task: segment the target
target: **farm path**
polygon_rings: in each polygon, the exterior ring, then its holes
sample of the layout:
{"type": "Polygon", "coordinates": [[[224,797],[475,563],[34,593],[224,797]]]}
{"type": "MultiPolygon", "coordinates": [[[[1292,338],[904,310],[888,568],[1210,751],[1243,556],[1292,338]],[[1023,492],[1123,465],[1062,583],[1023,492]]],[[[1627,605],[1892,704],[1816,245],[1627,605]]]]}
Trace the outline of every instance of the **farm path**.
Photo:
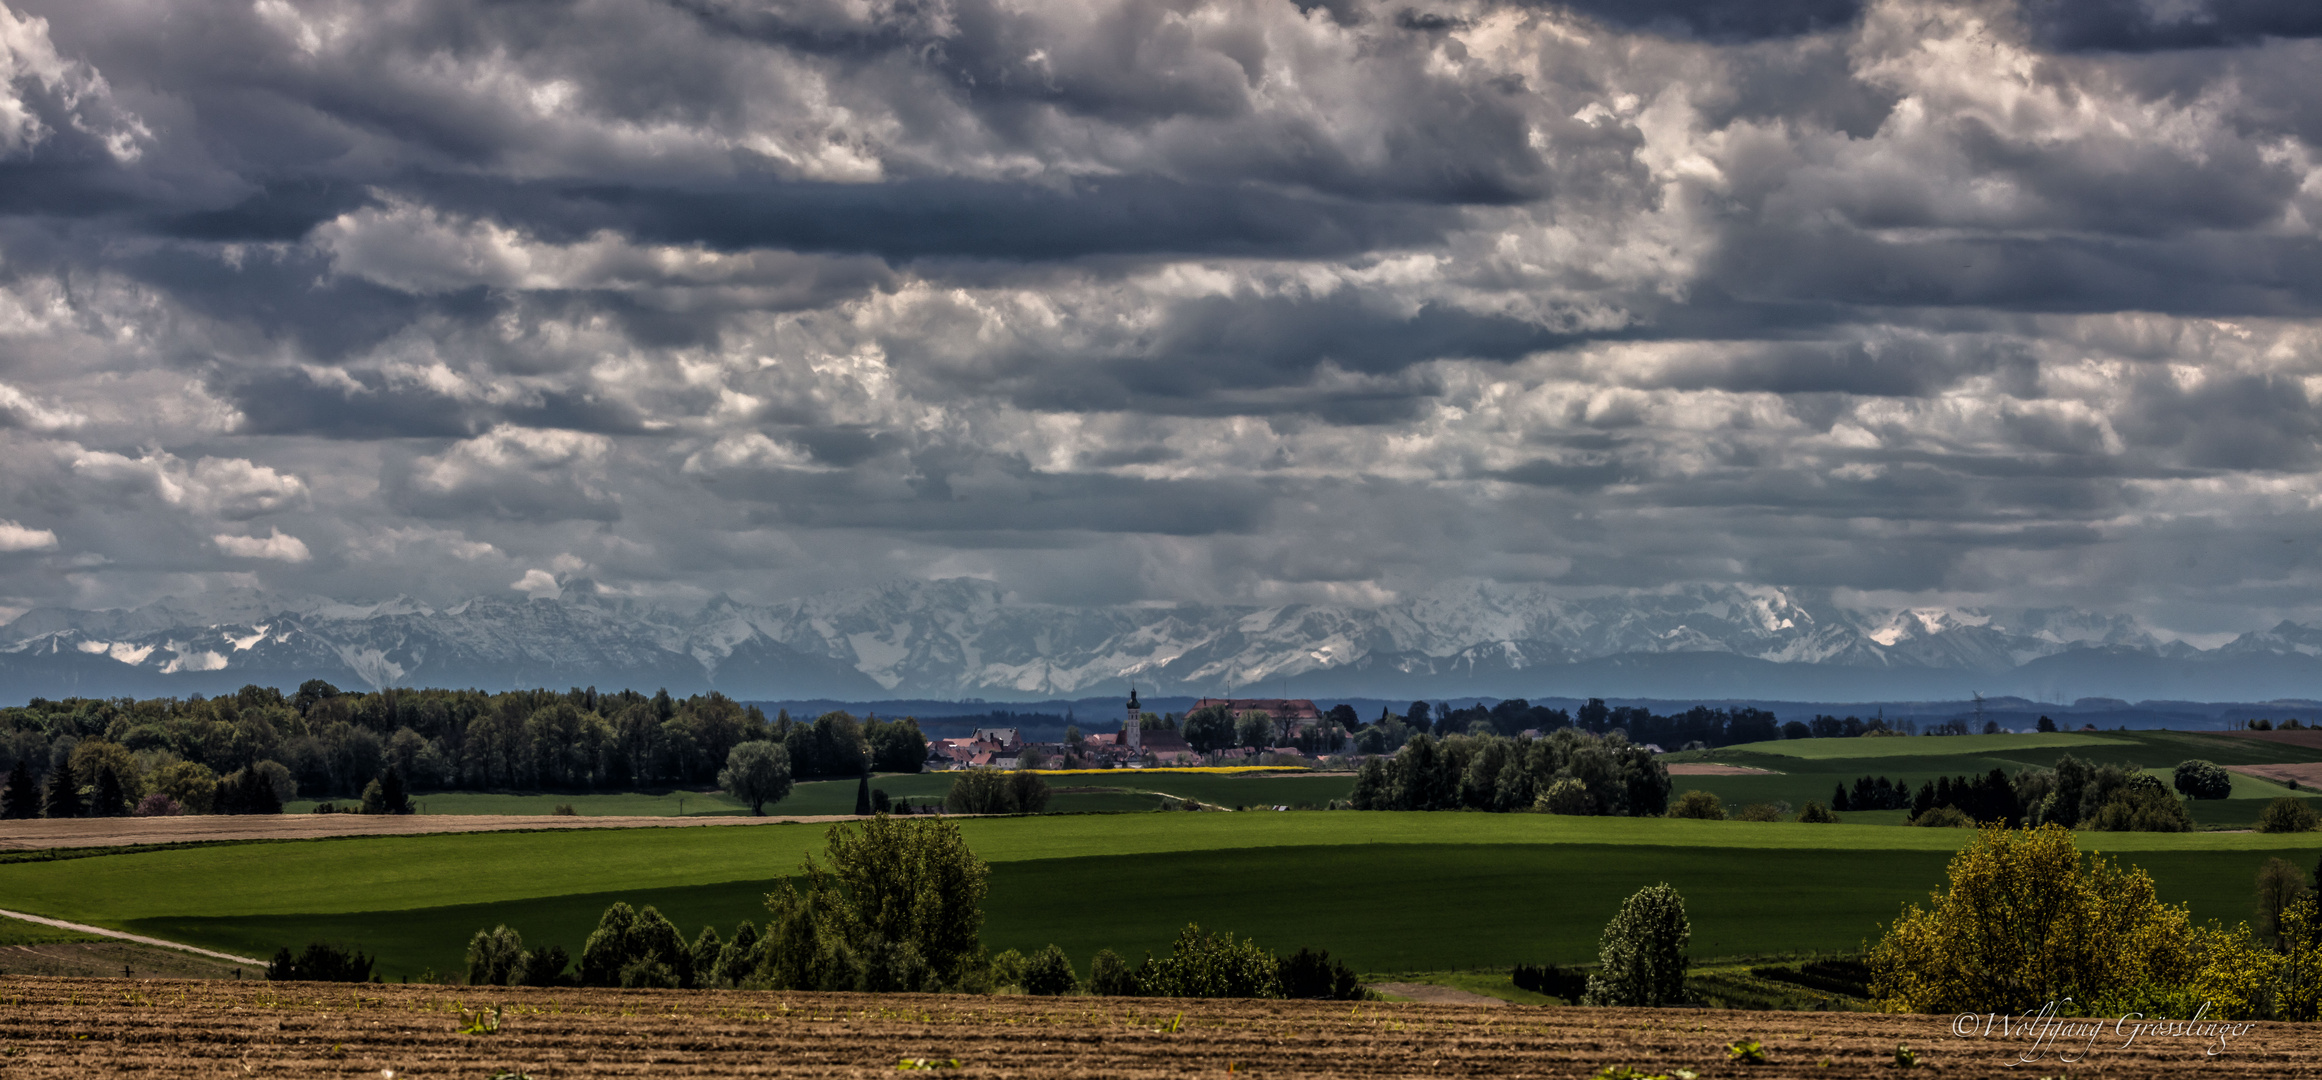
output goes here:
{"type": "Polygon", "coordinates": [[[0,1067],[8,1078],[211,1076],[476,1080],[499,1072],[536,1077],[893,1077],[900,1063],[966,1078],[1118,1078],[1144,1080],[1248,1073],[1260,1078],[1587,1077],[1611,1066],[1669,1075],[1682,1068],[1707,1080],[1897,1076],[1898,1047],[1908,1045],[1919,1068],[1946,1079],[2098,1074],[2113,1080],[2156,1078],[2322,1078],[2322,1025],[2265,1022],[2233,1035],[2139,1031],[2125,1044],[2107,1030],[2102,1036],[1988,1038],[1953,1017],[1883,1014],[1446,1006],[1420,1003],[803,994],[778,992],[602,990],[0,977],[0,1067]],[[1753,1047],[1759,1063],[1736,1062],[1727,1047],[1753,1047]]]}
{"type": "Polygon", "coordinates": [[[258,840],[570,829],[680,828],[765,825],[783,822],[826,822],[852,820],[852,816],[739,817],[475,815],[399,815],[297,814],[293,815],[191,815],[174,817],[16,820],[0,823],[0,851],[139,845],[228,840],[258,840]]]}
{"type": "Polygon", "coordinates": [[[41,916],[0,909],[0,917],[148,945],[183,951],[230,962],[263,966],[265,961],[200,948],[166,940],[41,916]]]}

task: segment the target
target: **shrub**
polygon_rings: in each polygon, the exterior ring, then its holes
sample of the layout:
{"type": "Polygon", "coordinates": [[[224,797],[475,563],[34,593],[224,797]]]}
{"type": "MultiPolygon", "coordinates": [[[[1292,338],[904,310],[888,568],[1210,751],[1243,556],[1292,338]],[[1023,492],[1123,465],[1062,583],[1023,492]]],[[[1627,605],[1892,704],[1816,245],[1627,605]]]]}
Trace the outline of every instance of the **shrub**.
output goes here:
{"type": "Polygon", "coordinates": [[[979,937],[988,869],[967,847],[955,822],[879,816],[832,827],[823,863],[809,858],[799,878],[783,881],[768,898],[769,920],[758,946],[749,984],[774,989],[821,990],[966,988],[990,978],[979,937]]]}
{"type": "Polygon", "coordinates": [[[1059,947],[1052,944],[1043,949],[1026,963],[1020,983],[1027,995],[1058,996],[1076,993],[1081,987],[1071,961],[1059,947]]]}
{"type": "Polygon", "coordinates": [[[1148,957],[1136,976],[1141,992],[1147,996],[1202,998],[1253,998],[1282,996],[1277,959],[1252,941],[1236,940],[1231,933],[1206,933],[1196,924],[1188,924],[1180,933],[1169,956],[1158,959],[1148,957]]]}
{"type": "Polygon", "coordinates": [[[538,987],[556,986],[564,982],[564,973],[569,964],[569,957],[564,948],[557,945],[551,945],[539,950],[527,951],[520,955],[511,978],[513,984],[538,987]]]}
{"type": "Polygon", "coordinates": [[[1708,820],[1725,820],[1727,816],[1720,798],[1713,793],[1699,790],[1687,790],[1670,807],[1667,813],[1669,817],[1708,820]]]}
{"type": "Polygon", "coordinates": [[[2311,891],[2306,873],[2294,864],[2277,857],[2270,858],[2259,869],[2256,879],[2256,899],[2257,931],[2271,941],[2280,944],[2283,913],[2311,891]]]}
{"type": "Polygon", "coordinates": [[[182,815],[184,811],[177,801],[166,794],[156,791],[145,796],[133,810],[134,817],[161,817],[182,815]]]}
{"type": "Polygon", "coordinates": [[[2295,833],[2315,830],[2318,823],[2317,815],[2305,800],[2290,796],[2284,796],[2272,800],[2261,813],[2256,824],[2257,831],[2264,833],[2295,833]]]}
{"type": "Polygon", "coordinates": [[[650,957],[640,957],[631,961],[620,970],[617,983],[621,988],[637,989],[675,989],[680,987],[681,981],[677,972],[667,963],[650,957]]]}
{"type": "Polygon", "coordinates": [[[1600,943],[1600,972],[1588,979],[1582,1004],[1621,1006],[1658,1006],[1676,1003],[1683,998],[1690,928],[1681,895],[1670,885],[1663,883],[1645,888],[1628,898],[1605,928],[1600,943]]]}
{"type": "Polygon", "coordinates": [[[1092,994],[1119,997],[1138,996],[1140,991],[1133,973],[1122,958],[1111,949],[1098,951],[1092,961],[1089,989],[1092,994]]]}
{"type": "Polygon", "coordinates": [[[294,957],[288,948],[280,949],[267,968],[267,978],[272,981],[372,982],[374,961],[368,955],[328,942],[317,941],[309,944],[294,957]]]}
{"type": "Polygon", "coordinates": [[[1010,800],[1016,813],[1034,814],[1043,813],[1050,799],[1050,788],[1046,780],[1038,774],[1027,769],[1023,769],[1009,774],[1010,800]]]}
{"type": "Polygon", "coordinates": [[[932,988],[933,972],[927,959],[914,942],[878,940],[870,943],[861,952],[863,959],[863,990],[870,992],[918,992],[932,988]]]}
{"type": "Polygon", "coordinates": [[[1022,986],[1028,961],[1019,950],[1008,949],[992,957],[990,963],[991,978],[996,986],[1022,986]]]}
{"type": "Polygon", "coordinates": [[[1973,827],[1975,823],[1965,813],[1954,807],[1942,806],[1932,808],[1911,818],[1908,823],[1914,826],[1964,828],[1973,827]]]}
{"type": "Polygon", "coordinates": [[[2083,823],[2084,827],[2100,831],[2188,832],[2192,830],[2193,822],[2183,803],[2151,776],[2138,775],[2110,795],[2101,805],[2094,816],[2083,823]]]}
{"type": "Polygon", "coordinates": [[[1295,955],[1279,959],[1278,978],[1283,996],[1289,998],[1331,1000],[1359,1000],[1369,996],[1360,986],[1356,973],[1342,962],[1332,961],[1326,951],[1316,951],[1303,947],[1295,955]]]}
{"type": "Polygon", "coordinates": [[[1565,777],[1554,780],[1536,801],[1534,809],[1560,815],[1587,815],[1593,812],[1593,803],[1590,798],[1585,784],[1574,778],[1565,777]]]}
{"type": "Polygon", "coordinates": [[[691,953],[675,927],[652,906],[637,911],[618,901],[608,908],[583,946],[579,980],[587,986],[680,986],[689,981],[691,970],[691,953]]]}
{"type": "Polygon", "coordinates": [[[2231,774],[2225,769],[2207,760],[2191,759],[2180,763],[2175,767],[2173,778],[2175,790],[2190,798],[2207,800],[2228,798],[2232,792],[2231,774]]]}
{"type": "Polygon", "coordinates": [[[1840,820],[1831,810],[1818,801],[1809,801],[1801,810],[1797,819],[1801,823],[1836,823],[1840,820]]]}
{"type": "Polygon", "coordinates": [[[2194,932],[2186,909],[2160,903],[2148,874],[2077,852],[2071,831],[2051,823],[2027,831],[1988,826],[1950,862],[1947,890],[1934,896],[1931,908],[1907,907],[1870,955],[1872,997],[1885,1009],[1916,1012],[1973,1011],[1995,1001],[2089,999],[2151,983],[2181,985],[2195,974],[2194,932]]]}
{"type": "Polygon", "coordinates": [[[2281,944],[2280,989],[2276,999],[2277,1012],[2283,1019],[2313,1022],[2322,1011],[2322,904],[2315,893],[2309,892],[2284,910],[2280,918],[2278,938],[2281,944]]]}
{"type": "Polygon", "coordinates": [[[1777,822],[1782,820],[1782,810],[1772,803],[1754,803],[1745,806],[1733,816],[1736,820],[1755,822],[1777,822]]]}
{"type": "Polygon", "coordinates": [[[1511,971],[1511,981],[1519,988],[1547,996],[1559,998],[1569,1003],[1577,1004],[1583,999],[1587,988],[1587,975],[1583,972],[1554,965],[1530,965],[1518,964],[1511,971]]]}
{"type": "Polygon", "coordinates": [[[517,974],[519,962],[524,952],[520,933],[503,924],[489,931],[479,930],[471,939],[467,948],[466,982],[470,985],[508,985],[517,974]]]}
{"type": "Polygon", "coordinates": [[[957,774],[945,799],[945,808],[954,813],[979,814],[1006,814],[1015,812],[1012,790],[1006,773],[998,770],[977,768],[965,770],[957,774]]]}

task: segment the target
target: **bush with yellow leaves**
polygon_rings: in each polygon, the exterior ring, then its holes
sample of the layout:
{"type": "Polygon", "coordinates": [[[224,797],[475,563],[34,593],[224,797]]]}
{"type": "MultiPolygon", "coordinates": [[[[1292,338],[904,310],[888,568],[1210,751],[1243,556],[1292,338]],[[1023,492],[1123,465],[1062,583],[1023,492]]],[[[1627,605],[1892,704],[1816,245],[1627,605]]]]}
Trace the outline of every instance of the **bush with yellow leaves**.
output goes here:
{"type": "Polygon", "coordinates": [[[1872,996],[1883,1009],[1914,1012],[2018,1012],[2055,1002],[2066,1014],[2185,1016],[2207,1003],[2209,1015],[2220,1019],[2313,1018],[2322,994],[2322,921],[2310,896],[2282,913],[2284,952],[2265,947],[2247,924],[2194,926],[2185,907],[2161,903],[2148,873],[2078,849],[2070,830],[2051,824],[2019,831],[1988,825],[1950,864],[1948,890],[1933,895],[1931,908],[1907,907],[1870,955],[1872,996]]]}
{"type": "Polygon", "coordinates": [[[1950,864],[1948,890],[1932,895],[1932,908],[1907,907],[1871,954],[1873,998],[1887,1010],[1919,1012],[2013,1011],[2072,996],[2084,1001],[2148,984],[2177,985],[2188,982],[2199,968],[2187,910],[2159,903],[2149,874],[2077,851],[2071,831],[2053,824],[2023,831],[1988,825],[1950,864]]]}

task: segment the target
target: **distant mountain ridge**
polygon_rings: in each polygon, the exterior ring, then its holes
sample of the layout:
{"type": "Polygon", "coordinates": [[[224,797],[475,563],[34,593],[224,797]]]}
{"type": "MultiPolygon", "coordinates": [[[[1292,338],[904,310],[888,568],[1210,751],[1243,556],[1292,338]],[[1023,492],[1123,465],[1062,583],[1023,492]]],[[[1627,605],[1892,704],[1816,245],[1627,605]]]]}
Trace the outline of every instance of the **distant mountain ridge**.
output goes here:
{"type": "Polygon", "coordinates": [[[253,682],[287,685],[318,677],[346,686],[653,687],[754,698],[1050,700],[1136,685],[1158,693],[1408,697],[1589,695],[1757,697],[1842,701],[1956,698],[1976,691],[2058,701],[2083,696],[2242,701],[2322,696],[2322,629],[2285,622],[2209,650],[2157,638],[2127,618],[2067,609],[1852,609],[1811,591],[1707,584],[1575,599],[1541,586],[1462,581],[1379,608],[1323,604],[1058,606],[1013,603],[989,581],[901,581],[760,606],[721,598],[687,611],[609,597],[587,580],[569,581],[554,600],[484,595],[442,609],[402,597],[370,605],[245,591],[115,610],[31,609],[0,629],[0,686],[9,697],[213,693],[253,682]]]}

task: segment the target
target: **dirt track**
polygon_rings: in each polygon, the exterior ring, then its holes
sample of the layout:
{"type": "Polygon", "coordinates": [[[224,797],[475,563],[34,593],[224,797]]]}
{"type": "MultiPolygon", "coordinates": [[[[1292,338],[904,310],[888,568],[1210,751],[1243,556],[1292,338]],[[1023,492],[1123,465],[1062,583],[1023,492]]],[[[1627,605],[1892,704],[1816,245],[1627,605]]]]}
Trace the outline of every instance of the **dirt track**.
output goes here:
{"type": "Polygon", "coordinates": [[[152,818],[40,819],[0,822],[0,851],[70,847],[116,846],[201,841],[486,832],[547,829],[670,828],[761,825],[782,822],[825,822],[853,820],[846,816],[758,817],[734,816],[709,817],[501,815],[411,815],[298,814],[292,815],[196,815],[152,818]]]}
{"type": "Polygon", "coordinates": [[[902,1059],[958,1060],[950,1076],[1173,1078],[1194,1075],[1280,1077],[1586,1077],[1609,1065],[1692,1070],[1703,1077],[1906,1076],[1892,1064],[1897,1043],[1913,1046],[1928,1076],[2029,1077],[2097,1072],[2109,1077],[2322,1077],[2322,1025],[2264,1024],[2207,1058],[2202,1040],[2147,1038],[2126,1051],[2102,1046],[2078,1064],[2059,1064],[2053,1052],[2013,1069],[2004,1067],[2026,1044],[1952,1038],[1950,1018],[1845,1014],[1501,1008],[1396,1003],[1236,1002],[620,991],[0,978],[0,1077],[19,1078],[109,1076],[348,1077],[482,1080],[505,1068],[539,1079],[590,1076],[894,1076],[902,1059]],[[507,1006],[497,1034],[461,1034],[462,1010],[489,1003],[507,1006]],[[1742,1037],[1762,1040],[1768,1060],[1752,1067],[1729,1063],[1724,1047],[1742,1037]]]}
{"type": "Polygon", "coordinates": [[[1671,776],[1719,776],[1774,775],[1774,771],[1762,768],[1700,762],[1670,764],[1666,768],[1671,776]]]}
{"type": "Polygon", "coordinates": [[[2322,788],[2322,763],[2294,763],[2290,764],[2268,764],[2231,766],[2229,770],[2279,783],[2295,782],[2303,788],[2322,788]]]}

